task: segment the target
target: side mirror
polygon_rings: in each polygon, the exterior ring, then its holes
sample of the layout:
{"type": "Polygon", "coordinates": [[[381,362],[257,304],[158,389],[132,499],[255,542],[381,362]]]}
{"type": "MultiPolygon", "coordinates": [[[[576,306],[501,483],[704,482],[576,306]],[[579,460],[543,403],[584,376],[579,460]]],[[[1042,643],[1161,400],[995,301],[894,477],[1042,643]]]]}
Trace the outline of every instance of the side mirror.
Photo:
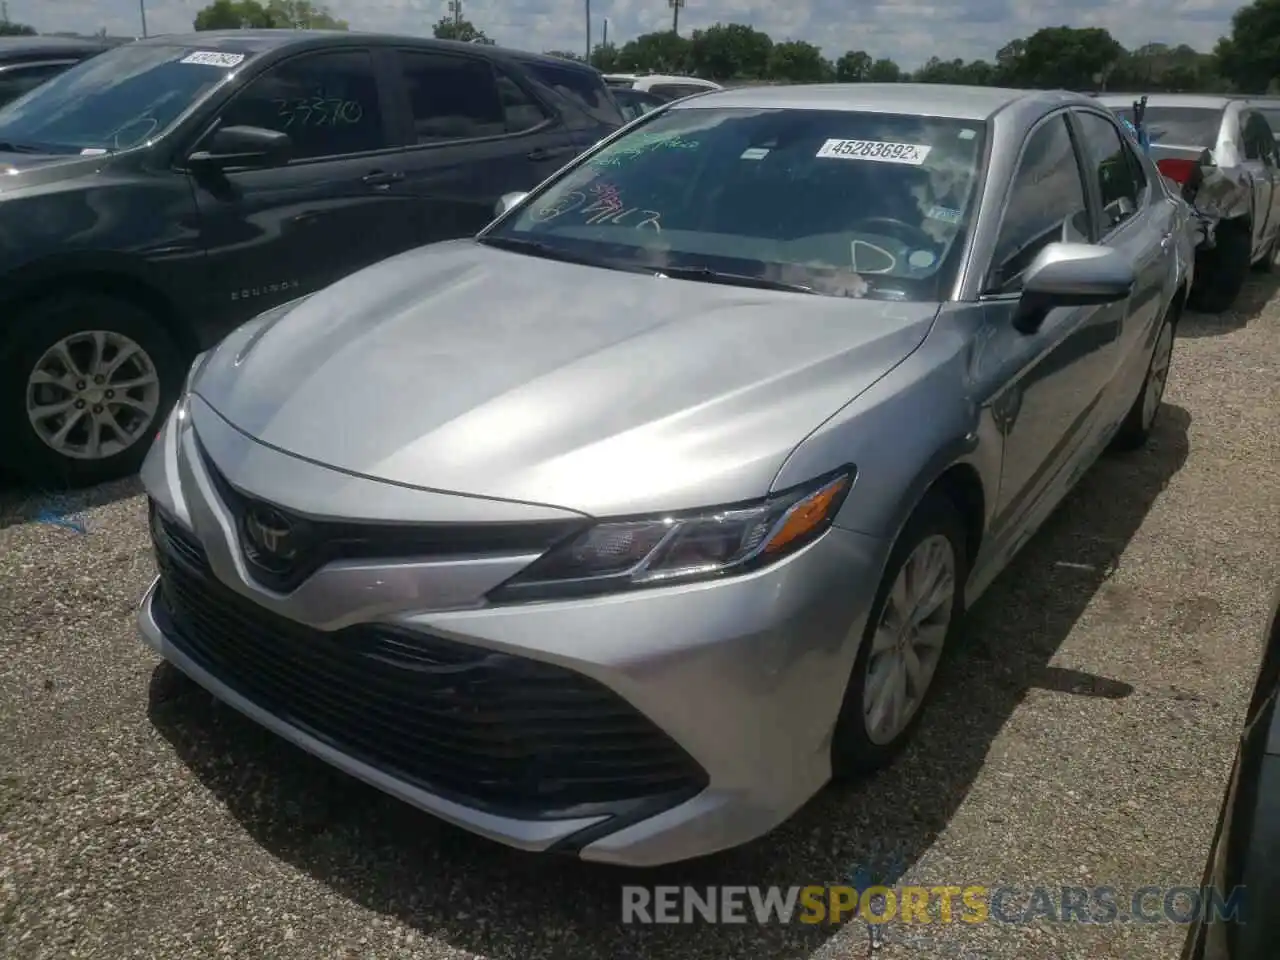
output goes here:
{"type": "Polygon", "coordinates": [[[1119,302],[1131,294],[1136,278],[1133,266],[1126,257],[1111,247],[1089,244],[1057,242],[1048,245],[1037,256],[1024,275],[1021,297],[1014,319],[1014,328],[1025,334],[1037,331],[1050,310],[1060,307],[1098,305],[1119,302]]]}
{"type": "Polygon", "coordinates": [[[527,192],[512,192],[503,195],[497,203],[495,207],[495,217],[500,217],[519,204],[528,195],[527,192]]]}
{"type": "Polygon", "coordinates": [[[190,155],[186,161],[194,168],[263,167],[281,165],[290,159],[292,148],[291,138],[283,132],[252,126],[229,126],[217,130],[209,139],[205,148],[190,155]]]}

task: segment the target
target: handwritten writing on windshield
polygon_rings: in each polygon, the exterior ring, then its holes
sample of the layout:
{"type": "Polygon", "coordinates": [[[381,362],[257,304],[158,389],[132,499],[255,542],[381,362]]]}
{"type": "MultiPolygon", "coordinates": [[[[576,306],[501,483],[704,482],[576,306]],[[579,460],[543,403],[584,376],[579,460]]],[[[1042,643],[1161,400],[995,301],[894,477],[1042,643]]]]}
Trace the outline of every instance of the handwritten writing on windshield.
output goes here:
{"type": "Polygon", "coordinates": [[[291,100],[285,99],[276,99],[272,101],[278,108],[278,117],[283,123],[284,129],[307,127],[320,127],[358,124],[363,117],[363,108],[358,101],[336,98],[312,97],[291,100]]]}
{"type": "Polygon", "coordinates": [[[590,165],[598,167],[617,167],[628,161],[658,150],[697,150],[700,146],[698,142],[684,139],[674,134],[642,134],[626,138],[623,144],[609,148],[589,161],[590,165]]]}
{"type": "Polygon", "coordinates": [[[552,202],[532,211],[532,218],[537,222],[544,223],[552,221],[570,213],[579,213],[587,225],[608,224],[631,226],[637,229],[651,229],[657,232],[661,231],[659,212],[625,205],[617,186],[606,182],[593,183],[587,190],[573,191],[552,202]],[[640,218],[629,223],[624,221],[636,215],[640,218]]]}

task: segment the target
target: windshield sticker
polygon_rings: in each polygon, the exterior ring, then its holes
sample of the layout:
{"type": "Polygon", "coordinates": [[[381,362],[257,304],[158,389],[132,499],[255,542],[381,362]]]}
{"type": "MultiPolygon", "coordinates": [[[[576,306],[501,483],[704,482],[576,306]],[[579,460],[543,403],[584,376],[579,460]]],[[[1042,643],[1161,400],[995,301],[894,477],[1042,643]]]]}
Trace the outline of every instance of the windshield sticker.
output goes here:
{"type": "Polygon", "coordinates": [[[740,159],[745,160],[759,160],[765,158],[770,152],[768,148],[749,148],[741,154],[740,159]]]}
{"type": "Polygon", "coordinates": [[[110,151],[104,148],[85,148],[80,151],[80,156],[84,157],[97,156],[101,156],[106,154],[110,151]]]}
{"type": "Polygon", "coordinates": [[[581,214],[586,224],[593,225],[606,223],[643,229],[648,228],[660,233],[660,213],[656,211],[626,206],[617,187],[609,182],[595,183],[586,191],[572,191],[553,202],[533,210],[530,215],[532,220],[539,223],[546,223],[573,212],[581,214]]]}
{"type": "Polygon", "coordinates": [[[975,138],[977,132],[973,129],[967,128],[960,131],[957,137],[962,140],[971,140],[975,138]]]}
{"type": "Polygon", "coordinates": [[[834,158],[915,165],[922,165],[931,151],[932,146],[896,142],[828,139],[815,155],[819,158],[834,158]]]}
{"type": "Polygon", "coordinates": [[[245,58],[244,54],[213,51],[197,51],[183,58],[179,63],[202,65],[224,68],[231,68],[240,64],[245,58]]]}
{"type": "Polygon", "coordinates": [[[961,221],[961,211],[956,209],[939,206],[931,206],[925,215],[930,219],[952,224],[959,224],[961,221]]]}
{"type": "Polygon", "coordinates": [[[698,150],[700,145],[695,141],[685,140],[677,134],[656,134],[651,133],[636,135],[628,138],[626,143],[592,158],[590,164],[594,166],[611,167],[617,166],[626,160],[631,160],[659,149],[668,150],[698,150]]]}
{"type": "Polygon", "coordinates": [[[926,269],[932,266],[936,262],[936,257],[934,253],[928,250],[920,249],[910,253],[908,257],[908,262],[910,266],[919,269],[926,269]]]}

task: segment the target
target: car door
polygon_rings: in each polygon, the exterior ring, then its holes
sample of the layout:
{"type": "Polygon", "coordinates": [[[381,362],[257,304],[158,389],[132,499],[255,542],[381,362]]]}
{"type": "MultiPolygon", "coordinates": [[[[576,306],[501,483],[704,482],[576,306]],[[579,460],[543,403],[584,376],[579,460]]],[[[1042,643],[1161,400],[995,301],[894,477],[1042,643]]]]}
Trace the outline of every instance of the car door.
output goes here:
{"type": "Polygon", "coordinates": [[[497,202],[506,193],[529,190],[577,153],[567,126],[508,72],[497,68],[489,57],[458,52],[407,48],[394,50],[401,93],[398,105],[407,147],[404,182],[400,187],[414,203],[414,224],[421,244],[473,235],[492,220],[497,202]]]}
{"type": "Polygon", "coordinates": [[[1264,111],[1258,110],[1254,112],[1256,119],[1252,121],[1252,135],[1256,138],[1259,152],[1268,175],[1270,200],[1267,206],[1264,242],[1270,242],[1280,231],[1280,146],[1276,140],[1275,127],[1264,111]]]}
{"type": "Polygon", "coordinates": [[[389,191],[397,147],[386,120],[387,112],[369,49],[345,47],[297,55],[267,68],[227,102],[203,140],[219,127],[252,126],[285,132],[292,140],[291,158],[281,165],[190,174],[205,248],[213,300],[210,309],[214,322],[234,324],[274,305],[321,288],[358,269],[412,246],[415,239],[402,198],[389,191]]]}
{"type": "Polygon", "coordinates": [[[1109,316],[1117,326],[1119,346],[1096,426],[1105,431],[1120,421],[1129,409],[1148,364],[1156,335],[1173,295],[1178,274],[1175,230],[1177,226],[1175,202],[1149,179],[1143,164],[1112,117],[1102,110],[1078,109],[1072,113],[1096,225],[1095,242],[1118,249],[1135,268],[1136,284],[1129,300],[1097,308],[1099,316],[1109,316]]]}
{"type": "Polygon", "coordinates": [[[1246,108],[1241,111],[1239,120],[1242,166],[1248,171],[1253,184],[1252,226],[1253,230],[1253,254],[1258,253],[1273,237],[1279,224],[1273,210],[1276,200],[1277,183],[1274,136],[1267,121],[1257,109],[1246,108]]]}
{"type": "Polygon", "coordinates": [[[1027,136],[1007,195],[986,285],[987,319],[992,347],[1011,371],[1005,388],[989,402],[1004,434],[1002,469],[994,526],[1011,534],[1035,525],[1032,516],[1056,479],[1073,464],[1094,424],[1115,363],[1120,325],[1111,305],[1052,309],[1035,332],[1023,333],[1014,328],[1023,275],[1043,248],[1055,241],[1088,242],[1097,234],[1083,170],[1065,110],[1043,119],[1027,136]]]}

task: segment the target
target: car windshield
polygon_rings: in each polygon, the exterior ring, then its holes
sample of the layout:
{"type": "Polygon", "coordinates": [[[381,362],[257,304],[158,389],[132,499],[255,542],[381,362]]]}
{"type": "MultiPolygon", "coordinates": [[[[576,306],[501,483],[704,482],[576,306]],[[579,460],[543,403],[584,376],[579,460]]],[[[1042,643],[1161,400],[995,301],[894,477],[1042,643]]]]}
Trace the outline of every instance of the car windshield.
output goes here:
{"type": "Polygon", "coordinates": [[[120,46],[83,62],[0,109],[0,141],[13,149],[63,153],[108,152],[135,146],[164,132],[193,104],[225,78],[247,58],[243,53],[147,43],[120,46]]]}
{"type": "MultiPolygon", "coordinates": [[[[1144,114],[1144,124],[1151,143],[1172,146],[1183,146],[1205,148],[1213,148],[1217,143],[1224,110],[1220,108],[1175,108],[1148,105],[1144,114]]],[[[1113,109],[1115,115],[1130,123],[1134,124],[1134,110],[1130,108],[1113,109]]]]}
{"type": "Polygon", "coordinates": [[[787,286],[825,295],[936,302],[948,298],[976,201],[975,188],[985,156],[986,125],[979,121],[844,111],[705,107],[669,109],[601,149],[580,165],[555,180],[485,237],[519,241],[534,255],[561,256],[622,269],[653,271],[696,280],[787,286]]]}

